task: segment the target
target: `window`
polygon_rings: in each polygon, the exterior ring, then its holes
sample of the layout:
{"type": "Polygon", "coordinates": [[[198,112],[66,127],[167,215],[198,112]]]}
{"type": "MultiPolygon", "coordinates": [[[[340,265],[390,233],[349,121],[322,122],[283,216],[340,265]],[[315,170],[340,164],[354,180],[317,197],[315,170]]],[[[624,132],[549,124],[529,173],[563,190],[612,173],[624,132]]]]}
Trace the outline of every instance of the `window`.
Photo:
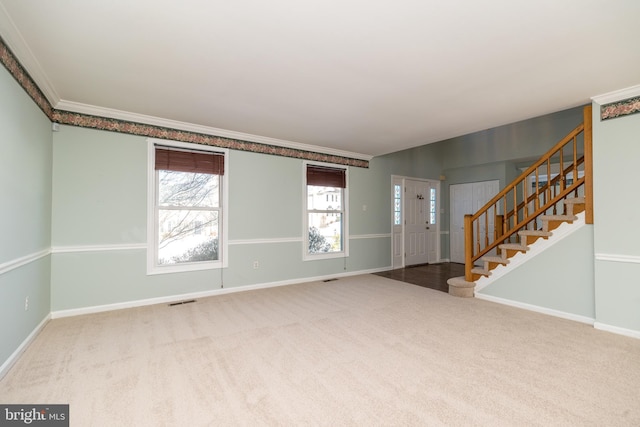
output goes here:
{"type": "Polygon", "coordinates": [[[430,224],[434,225],[436,222],[437,215],[436,208],[436,189],[431,187],[430,192],[430,197],[429,195],[430,205],[429,209],[430,213],[430,224]]]}
{"type": "Polygon", "coordinates": [[[402,215],[401,207],[402,203],[402,190],[401,185],[396,184],[394,187],[394,225],[401,225],[402,215]]]}
{"type": "Polygon", "coordinates": [[[348,245],[347,208],[348,202],[347,193],[348,169],[341,167],[303,162],[304,170],[304,227],[304,254],[303,259],[307,260],[348,256],[348,245]]]}
{"type": "Polygon", "coordinates": [[[198,145],[154,140],[149,140],[149,180],[148,273],[157,273],[198,270],[225,266],[226,238],[225,226],[226,188],[225,172],[226,160],[225,152],[212,150],[212,147],[203,147],[198,145]]]}

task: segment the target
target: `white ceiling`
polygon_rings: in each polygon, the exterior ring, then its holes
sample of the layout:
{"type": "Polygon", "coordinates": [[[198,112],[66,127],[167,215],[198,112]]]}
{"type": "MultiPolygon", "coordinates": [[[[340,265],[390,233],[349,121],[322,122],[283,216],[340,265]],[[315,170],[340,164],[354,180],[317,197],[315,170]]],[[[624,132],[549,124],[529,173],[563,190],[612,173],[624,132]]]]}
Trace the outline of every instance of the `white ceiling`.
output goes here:
{"type": "Polygon", "coordinates": [[[640,0],[456,0],[444,1],[422,0],[180,0],[0,0],[0,35],[36,81],[55,108],[185,127],[195,125],[205,132],[270,143],[376,156],[584,104],[590,97],[640,83],[640,0]]]}

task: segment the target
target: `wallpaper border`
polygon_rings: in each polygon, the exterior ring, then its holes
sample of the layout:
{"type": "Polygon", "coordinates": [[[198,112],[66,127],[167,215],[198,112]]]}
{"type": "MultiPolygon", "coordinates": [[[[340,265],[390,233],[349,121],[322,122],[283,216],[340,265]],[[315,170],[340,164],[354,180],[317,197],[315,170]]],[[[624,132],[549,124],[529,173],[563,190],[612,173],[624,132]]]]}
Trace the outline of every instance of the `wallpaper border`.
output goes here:
{"type": "Polygon", "coordinates": [[[66,111],[53,108],[41,90],[8,47],[0,36],[0,61],[3,65],[38,106],[52,122],[67,125],[155,138],[213,146],[235,150],[322,162],[365,168],[369,168],[369,161],[365,160],[298,149],[240,140],[159,126],[66,111]]]}
{"type": "Polygon", "coordinates": [[[600,106],[600,115],[601,121],[620,117],[640,112],[640,96],[630,98],[600,106]]]}

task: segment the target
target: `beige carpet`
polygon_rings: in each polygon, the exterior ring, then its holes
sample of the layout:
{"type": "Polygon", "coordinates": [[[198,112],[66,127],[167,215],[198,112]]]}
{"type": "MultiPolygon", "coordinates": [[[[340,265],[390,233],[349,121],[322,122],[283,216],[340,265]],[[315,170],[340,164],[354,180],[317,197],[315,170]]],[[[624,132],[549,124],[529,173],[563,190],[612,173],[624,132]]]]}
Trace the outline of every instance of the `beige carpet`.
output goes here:
{"type": "Polygon", "coordinates": [[[640,426],[640,341],[600,331],[589,326],[474,299],[457,299],[444,293],[372,275],[363,275],[326,283],[311,283],[217,296],[173,308],[163,305],[52,320],[0,383],[0,403],[70,403],[71,426],[331,425],[522,426],[640,426]]]}

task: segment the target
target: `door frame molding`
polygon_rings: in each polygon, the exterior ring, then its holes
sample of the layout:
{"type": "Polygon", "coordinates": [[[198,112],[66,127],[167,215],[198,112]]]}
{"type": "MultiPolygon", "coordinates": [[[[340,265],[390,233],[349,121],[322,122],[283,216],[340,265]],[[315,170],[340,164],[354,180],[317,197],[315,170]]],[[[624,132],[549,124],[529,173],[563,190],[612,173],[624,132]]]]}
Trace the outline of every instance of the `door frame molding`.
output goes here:
{"type": "Polygon", "coordinates": [[[394,186],[397,180],[401,182],[402,190],[401,226],[402,244],[403,252],[405,246],[405,197],[404,197],[407,179],[408,180],[432,183],[436,185],[436,229],[434,233],[436,240],[436,263],[442,262],[441,253],[441,191],[441,180],[421,178],[392,174],[390,188],[391,201],[390,205],[391,217],[390,225],[391,237],[390,241],[391,251],[391,265],[392,269],[401,268],[405,267],[405,257],[403,253],[402,259],[400,265],[394,265],[394,202],[394,186]]]}

